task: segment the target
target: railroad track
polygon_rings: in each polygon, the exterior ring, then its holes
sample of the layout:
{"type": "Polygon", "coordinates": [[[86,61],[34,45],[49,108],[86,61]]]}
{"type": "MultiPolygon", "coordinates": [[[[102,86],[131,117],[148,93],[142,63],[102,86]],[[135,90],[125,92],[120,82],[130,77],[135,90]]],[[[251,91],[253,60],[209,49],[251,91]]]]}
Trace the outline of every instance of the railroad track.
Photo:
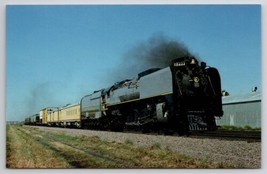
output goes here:
{"type": "MultiPolygon", "coordinates": [[[[228,130],[218,129],[220,130],[212,131],[195,132],[191,132],[188,134],[184,136],[187,136],[193,138],[213,138],[229,140],[236,140],[252,142],[260,142],[261,140],[261,131],[257,130],[258,131],[252,130],[241,130],[243,131],[235,130],[228,130]]],[[[125,131],[122,133],[131,133],[142,134],[142,132],[140,131],[125,131]]],[[[151,132],[145,134],[152,135],[159,135],[159,134],[163,135],[164,133],[162,133],[151,132]]],[[[179,133],[175,133],[171,134],[165,134],[166,135],[180,136],[177,134],[179,133]]]]}
{"type": "Polygon", "coordinates": [[[239,131],[221,130],[220,129],[216,131],[208,131],[192,133],[191,136],[194,137],[202,137],[213,138],[217,138],[231,140],[242,140],[250,142],[252,142],[257,141],[255,142],[261,141],[261,131],[255,131],[245,130],[239,131]]]}
{"type": "MultiPolygon", "coordinates": [[[[236,131],[238,130],[233,131],[220,129],[216,131],[211,131],[195,132],[191,132],[189,135],[185,135],[192,138],[213,138],[229,140],[235,140],[253,142],[260,142],[261,140],[261,131],[254,131],[248,130],[236,131]]],[[[125,133],[125,134],[129,133],[138,134],[145,134],[140,131],[128,130],[124,130],[124,131],[120,133],[125,133]]],[[[164,133],[163,132],[159,133],[155,132],[144,133],[150,135],[164,135],[164,133]]],[[[165,134],[170,136],[172,135],[175,136],[180,136],[176,133],[172,133],[174,134],[169,133],[171,134],[165,134]]],[[[53,128],[63,129],[63,130],[67,128],[55,127],[53,128]]],[[[73,128],[71,129],[78,130],[80,129],[73,128]]],[[[88,131],[91,129],[87,129],[88,131]]]]}

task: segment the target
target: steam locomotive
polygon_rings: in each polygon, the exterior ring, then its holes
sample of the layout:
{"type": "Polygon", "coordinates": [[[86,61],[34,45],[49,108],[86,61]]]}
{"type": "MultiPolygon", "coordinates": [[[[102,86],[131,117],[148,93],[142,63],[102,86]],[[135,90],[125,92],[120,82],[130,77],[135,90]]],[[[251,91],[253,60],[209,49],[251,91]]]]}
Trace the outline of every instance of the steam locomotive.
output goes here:
{"type": "Polygon", "coordinates": [[[222,107],[221,84],[220,76],[218,70],[212,67],[207,67],[205,62],[199,62],[195,57],[182,57],[173,60],[170,66],[162,69],[158,68],[152,68],[140,73],[134,79],[127,79],[116,83],[106,88],[96,91],[89,95],[82,97],[79,104],[62,108],[45,108],[40,111],[39,116],[39,120],[43,125],[74,126],[82,128],[122,131],[124,129],[137,129],[146,132],[151,131],[177,132],[182,135],[191,131],[206,130],[216,130],[215,116],[219,117],[223,115],[222,107]]]}

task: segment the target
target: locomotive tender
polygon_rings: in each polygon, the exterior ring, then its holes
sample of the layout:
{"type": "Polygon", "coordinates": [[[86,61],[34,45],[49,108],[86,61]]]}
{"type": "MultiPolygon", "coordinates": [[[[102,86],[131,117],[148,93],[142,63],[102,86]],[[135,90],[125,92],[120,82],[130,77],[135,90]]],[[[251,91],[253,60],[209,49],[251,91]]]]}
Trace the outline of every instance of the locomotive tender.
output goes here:
{"type": "Polygon", "coordinates": [[[199,63],[194,57],[183,57],[173,60],[171,66],[161,69],[157,68],[153,68],[140,73],[134,78],[121,81],[107,88],[96,91],[89,95],[84,96],[81,100],[79,105],[74,106],[80,108],[79,112],[68,112],[74,114],[68,117],[62,113],[68,108],[63,108],[54,110],[45,108],[42,113],[46,113],[42,117],[47,119],[42,119],[42,124],[53,125],[73,125],[83,128],[109,130],[123,130],[124,128],[135,129],[146,131],[152,130],[154,131],[177,132],[181,134],[197,130],[216,130],[215,116],[223,116],[222,105],[221,86],[220,75],[216,68],[210,67],[207,68],[204,62],[199,63]],[[51,114],[56,114],[58,118],[52,122],[47,118],[51,118],[51,114]]]}

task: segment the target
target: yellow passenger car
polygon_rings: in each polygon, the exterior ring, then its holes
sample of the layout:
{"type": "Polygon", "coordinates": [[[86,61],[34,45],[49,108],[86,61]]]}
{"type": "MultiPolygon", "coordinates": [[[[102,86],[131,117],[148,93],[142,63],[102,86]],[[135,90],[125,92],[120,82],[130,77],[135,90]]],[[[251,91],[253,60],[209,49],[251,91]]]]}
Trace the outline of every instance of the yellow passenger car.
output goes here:
{"type": "Polygon", "coordinates": [[[47,117],[47,125],[50,126],[57,126],[55,125],[59,126],[60,125],[59,120],[59,113],[60,113],[58,109],[57,109],[55,110],[54,110],[50,112],[48,112],[47,117]]]}
{"type": "Polygon", "coordinates": [[[80,127],[80,104],[74,104],[72,105],[67,105],[61,108],[46,108],[40,111],[43,111],[39,113],[42,113],[43,117],[46,115],[45,120],[42,122],[49,126],[53,126],[70,127],[80,127]]]}
{"type": "Polygon", "coordinates": [[[61,125],[62,126],[66,127],[67,126],[72,126],[79,127],[80,125],[80,104],[75,104],[73,105],[68,105],[64,107],[59,110],[59,121],[61,125]]]}
{"type": "Polygon", "coordinates": [[[56,107],[48,107],[46,108],[41,109],[39,113],[40,117],[40,118],[42,121],[42,125],[47,125],[47,120],[49,119],[50,121],[50,116],[48,116],[50,113],[55,111],[59,109],[56,107]]]}

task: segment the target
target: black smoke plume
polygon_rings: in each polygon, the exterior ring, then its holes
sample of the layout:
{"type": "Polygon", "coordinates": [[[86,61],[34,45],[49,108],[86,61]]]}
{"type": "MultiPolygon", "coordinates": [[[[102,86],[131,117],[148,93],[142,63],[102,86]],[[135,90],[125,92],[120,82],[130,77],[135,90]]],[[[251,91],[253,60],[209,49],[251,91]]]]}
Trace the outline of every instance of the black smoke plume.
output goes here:
{"type": "Polygon", "coordinates": [[[191,55],[188,50],[186,46],[184,44],[174,40],[168,38],[162,35],[157,35],[148,39],[148,41],[144,43],[142,43],[131,50],[129,52],[129,57],[125,58],[127,59],[134,59],[135,63],[143,68],[158,67],[162,68],[165,67],[169,66],[172,60],[176,58],[187,56],[191,55]]]}
{"type": "Polygon", "coordinates": [[[117,72],[113,78],[117,78],[114,80],[122,80],[127,78],[131,78],[137,75],[137,74],[150,68],[164,68],[170,65],[171,61],[176,58],[188,56],[193,56],[189,51],[187,47],[182,43],[176,40],[168,38],[162,34],[156,34],[149,38],[147,41],[140,43],[128,51],[123,57],[122,63],[121,63],[119,72],[117,72]]]}

